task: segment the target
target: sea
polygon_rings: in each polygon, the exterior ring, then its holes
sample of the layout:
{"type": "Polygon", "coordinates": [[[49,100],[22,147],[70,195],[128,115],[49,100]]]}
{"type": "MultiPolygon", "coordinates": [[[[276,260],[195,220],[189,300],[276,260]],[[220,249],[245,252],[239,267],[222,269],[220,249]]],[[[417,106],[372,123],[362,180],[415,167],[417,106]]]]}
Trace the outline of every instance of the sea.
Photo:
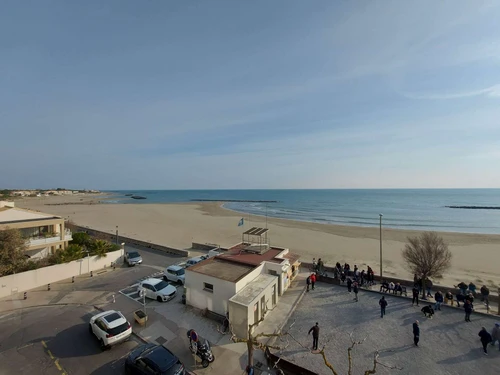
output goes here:
{"type": "Polygon", "coordinates": [[[332,189],[314,190],[140,190],[112,191],[105,203],[130,203],[136,204],[189,202],[195,200],[245,200],[254,202],[226,202],[223,207],[242,213],[242,218],[249,214],[317,223],[372,227],[379,226],[382,213],[382,225],[388,228],[490,234],[500,234],[500,209],[463,209],[449,208],[445,206],[463,206],[500,207],[500,189],[332,189]],[[131,199],[130,194],[146,197],[142,200],[131,199]]]}

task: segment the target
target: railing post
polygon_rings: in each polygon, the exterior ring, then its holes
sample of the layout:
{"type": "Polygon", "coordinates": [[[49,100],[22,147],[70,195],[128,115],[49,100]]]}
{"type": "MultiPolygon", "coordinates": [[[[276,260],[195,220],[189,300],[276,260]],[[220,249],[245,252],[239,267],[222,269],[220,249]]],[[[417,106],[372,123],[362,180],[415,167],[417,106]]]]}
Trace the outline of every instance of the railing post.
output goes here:
{"type": "Polygon", "coordinates": [[[93,277],[93,271],[90,272],[90,277],[93,277]]]}
{"type": "Polygon", "coordinates": [[[28,299],[27,298],[27,292],[24,292],[24,300],[28,299]]]}
{"type": "Polygon", "coordinates": [[[72,283],[76,282],[75,281],[75,277],[73,275],[72,279],[72,283]]]}
{"type": "Polygon", "coordinates": [[[48,287],[48,291],[52,290],[51,289],[51,286],[49,282],[48,287]]]}

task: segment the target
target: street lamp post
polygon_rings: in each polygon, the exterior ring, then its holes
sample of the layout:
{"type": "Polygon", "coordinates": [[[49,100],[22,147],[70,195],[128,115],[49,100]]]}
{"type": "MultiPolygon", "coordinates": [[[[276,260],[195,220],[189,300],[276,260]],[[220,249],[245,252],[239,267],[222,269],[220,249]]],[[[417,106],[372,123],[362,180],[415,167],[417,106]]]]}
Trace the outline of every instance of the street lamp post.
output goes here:
{"type": "Polygon", "coordinates": [[[118,246],[118,226],[116,226],[116,243],[118,246]]]}
{"type": "Polygon", "coordinates": [[[379,228],[380,246],[380,283],[382,283],[383,271],[383,265],[382,267],[383,260],[383,256],[382,237],[382,220],[383,214],[379,214],[379,228]]]}

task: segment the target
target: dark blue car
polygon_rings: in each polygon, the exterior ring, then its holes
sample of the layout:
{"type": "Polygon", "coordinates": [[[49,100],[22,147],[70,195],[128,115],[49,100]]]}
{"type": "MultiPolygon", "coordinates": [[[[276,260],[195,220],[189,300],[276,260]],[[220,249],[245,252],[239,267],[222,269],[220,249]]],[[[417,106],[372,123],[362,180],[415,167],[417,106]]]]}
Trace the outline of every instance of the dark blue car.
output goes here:
{"type": "Polygon", "coordinates": [[[176,356],[166,348],[164,346],[152,344],[146,344],[138,347],[131,352],[127,358],[125,364],[125,369],[127,374],[154,375],[185,375],[185,370],[184,366],[176,356]]]}

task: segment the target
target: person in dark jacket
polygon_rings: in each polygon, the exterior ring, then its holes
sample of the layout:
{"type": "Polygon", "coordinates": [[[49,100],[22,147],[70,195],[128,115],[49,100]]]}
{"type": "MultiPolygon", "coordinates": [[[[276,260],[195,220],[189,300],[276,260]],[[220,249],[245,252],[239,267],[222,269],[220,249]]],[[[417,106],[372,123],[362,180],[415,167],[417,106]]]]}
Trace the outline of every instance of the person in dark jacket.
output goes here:
{"type": "Polygon", "coordinates": [[[488,303],[489,292],[489,288],[487,286],[483,285],[480,290],[481,294],[481,301],[488,303]]]}
{"type": "Polygon", "coordinates": [[[484,355],[488,355],[487,351],[487,347],[490,342],[492,342],[492,338],[490,334],[486,329],[485,327],[482,327],[480,332],[478,333],[478,337],[479,335],[483,347],[484,355]]]}
{"type": "Polygon", "coordinates": [[[386,301],[384,296],[382,296],[382,297],[379,301],[379,303],[381,311],[381,317],[382,319],[386,312],[386,306],[388,305],[387,301],[386,301]]]}
{"type": "Polygon", "coordinates": [[[472,282],[470,282],[468,286],[469,291],[475,296],[476,292],[476,285],[472,282]]]}
{"type": "Polygon", "coordinates": [[[461,291],[456,295],[457,307],[460,307],[460,302],[466,303],[465,302],[465,296],[461,291]]]}
{"type": "Polygon", "coordinates": [[[466,301],[464,305],[465,317],[465,321],[467,322],[471,322],[470,317],[471,314],[473,310],[472,303],[471,305],[470,301],[466,301]]]}
{"type": "Polygon", "coordinates": [[[427,291],[426,297],[432,297],[431,290],[431,289],[433,286],[433,284],[431,280],[427,278],[425,280],[425,284],[427,291]]]}
{"type": "Polygon", "coordinates": [[[441,305],[443,302],[443,296],[441,292],[439,291],[438,290],[435,294],[434,299],[435,297],[435,304],[434,309],[437,310],[441,310],[441,305]]]}
{"type": "Polygon", "coordinates": [[[347,279],[347,284],[348,292],[351,293],[352,281],[352,280],[349,276],[347,279]]]}
{"type": "Polygon", "coordinates": [[[412,307],[415,303],[415,301],[418,307],[419,305],[419,290],[417,285],[415,285],[412,290],[412,297],[413,295],[412,302],[412,307]]]}
{"type": "Polygon", "coordinates": [[[432,318],[433,314],[434,316],[434,311],[431,305],[427,305],[429,306],[424,306],[421,310],[424,314],[425,317],[432,318]]]}
{"type": "Polygon", "coordinates": [[[309,275],[306,280],[307,287],[306,291],[309,292],[310,285],[311,283],[311,279],[309,275]]]}
{"type": "Polygon", "coordinates": [[[317,350],[318,348],[319,330],[319,326],[317,321],[315,325],[309,330],[308,334],[311,334],[311,331],[313,334],[313,350],[317,350]]]}
{"type": "Polygon", "coordinates": [[[357,302],[359,301],[358,298],[358,283],[356,282],[354,282],[353,287],[353,289],[355,296],[354,300],[357,302]]]}
{"type": "Polygon", "coordinates": [[[468,285],[463,282],[461,282],[456,286],[460,289],[461,293],[465,295],[468,287],[468,285]]]}
{"type": "Polygon", "coordinates": [[[453,294],[450,292],[452,291],[448,291],[445,296],[445,303],[448,304],[449,304],[453,306],[453,294]]]}
{"type": "Polygon", "coordinates": [[[414,342],[415,346],[418,346],[420,333],[419,322],[417,319],[413,324],[413,330],[414,342]]]}

